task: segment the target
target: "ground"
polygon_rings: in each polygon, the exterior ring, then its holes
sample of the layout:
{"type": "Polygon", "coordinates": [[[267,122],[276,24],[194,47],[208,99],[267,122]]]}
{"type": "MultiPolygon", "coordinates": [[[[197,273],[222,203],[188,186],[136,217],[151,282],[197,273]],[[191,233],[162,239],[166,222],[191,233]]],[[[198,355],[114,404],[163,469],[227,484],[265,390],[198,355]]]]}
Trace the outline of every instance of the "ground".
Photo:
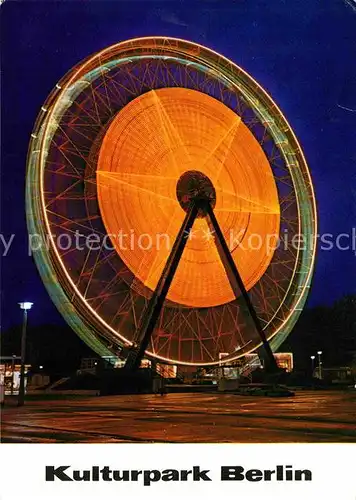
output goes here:
{"type": "Polygon", "coordinates": [[[67,443],[90,442],[174,442],[178,443],[247,442],[356,442],[356,391],[298,391],[294,397],[284,398],[273,398],[245,396],[229,394],[185,393],[173,393],[165,395],[146,395],[62,398],[53,399],[45,398],[27,401],[25,406],[19,408],[9,401],[2,410],[2,442],[63,442],[67,443]]]}

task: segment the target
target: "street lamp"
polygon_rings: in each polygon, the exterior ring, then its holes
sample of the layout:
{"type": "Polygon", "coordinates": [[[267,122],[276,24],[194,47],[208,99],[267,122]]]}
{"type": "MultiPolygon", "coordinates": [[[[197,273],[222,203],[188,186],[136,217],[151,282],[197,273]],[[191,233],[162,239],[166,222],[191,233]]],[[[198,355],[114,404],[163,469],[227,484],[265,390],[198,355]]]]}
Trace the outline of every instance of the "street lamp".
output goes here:
{"type": "Polygon", "coordinates": [[[26,344],[27,318],[27,311],[31,309],[33,303],[29,302],[22,302],[18,304],[23,311],[23,320],[21,342],[21,361],[20,380],[20,384],[18,398],[18,406],[24,405],[25,387],[25,366],[26,344]]]}
{"type": "Polygon", "coordinates": [[[318,363],[319,379],[323,378],[322,377],[321,366],[322,365],[321,360],[322,351],[319,351],[317,352],[318,356],[318,363]]]}
{"type": "Polygon", "coordinates": [[[315,355],[312,355],[311,357],[310,355],[312,367],[312,376],[314,372],[314,365],[315,355]]]}

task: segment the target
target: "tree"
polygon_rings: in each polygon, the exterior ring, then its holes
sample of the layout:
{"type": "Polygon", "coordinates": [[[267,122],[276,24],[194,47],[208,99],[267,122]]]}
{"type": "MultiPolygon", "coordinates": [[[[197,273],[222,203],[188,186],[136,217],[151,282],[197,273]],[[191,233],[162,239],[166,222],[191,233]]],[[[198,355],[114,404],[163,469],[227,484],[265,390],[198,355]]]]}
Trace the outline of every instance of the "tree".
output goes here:
{"type": "Polygon", "coordinates": [[[302,369],[307,369],[311,367],[310,356],[315,355],[320,349],[323,353],[322,357],[324,366],[346,366],[352,363],[355,357],[356,351],[356,295],[348,295],[337,301],[330,307],[322,306],[304,310],[297,324],[287,339],[279,349],[281,352],[292,351],[294,355],[294,359],[296,367],[302,369]]]}

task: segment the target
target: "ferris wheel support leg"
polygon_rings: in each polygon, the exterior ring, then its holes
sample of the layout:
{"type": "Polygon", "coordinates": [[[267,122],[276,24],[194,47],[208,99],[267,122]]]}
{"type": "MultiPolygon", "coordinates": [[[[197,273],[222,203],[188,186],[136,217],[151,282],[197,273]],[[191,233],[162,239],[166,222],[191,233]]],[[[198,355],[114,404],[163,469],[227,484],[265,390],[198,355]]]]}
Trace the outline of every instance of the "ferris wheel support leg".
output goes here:
{"type": "Polygon", "coordinates": [[[272,372],[276,372],[279,370],[271,348],[251,300],[245,287],[232,256],[210,203],[207,203],[206,211],[207,211],[208,222],[215,241],[220,258],[223,264],[232,289],[237,299],[242,293],[242,295],[251,318],[262,342],[263,349],[259,350],[259,356],[262,357],[266,371],[272,372]]]}
{"type": "Polygon", "coordinates": [[[180,230],[173,245],[172,249],[158,283],[146,309],[137,331],[136,338],[134,345],[130,350],[126,359],[125,368],[133,370],[140,368],[141,361],[150,342],[152,334],[162,309],[163,305],[171,284],[188,239],[189,233],[198,214],[199,206],[197,203],[193,203],[187,213],[180,230]]]}

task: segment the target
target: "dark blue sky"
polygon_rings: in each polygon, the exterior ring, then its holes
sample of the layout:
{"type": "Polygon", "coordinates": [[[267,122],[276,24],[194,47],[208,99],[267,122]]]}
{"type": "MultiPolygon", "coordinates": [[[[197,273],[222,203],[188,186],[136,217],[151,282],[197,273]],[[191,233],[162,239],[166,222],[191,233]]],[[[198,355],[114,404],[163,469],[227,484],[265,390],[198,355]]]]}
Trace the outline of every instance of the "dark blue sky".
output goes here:
{"type": "MultiPolygon", "coordinates": [[[[2,261],[2,319],[4,328],[21,321],[17,302],[23,298],[37,303],[31,315],[34,322],[61,321],[41,282],[33,261],[27,255],[27,240],[24,210],[24,192],[26,153],[31,130],[41,105],[57,81],[77,62],[88,55],[118,41],[137,36],[162,35],[181,37],[206,45],[230,58],[246,70],[264,86],[283,110],[299,138],[307,158],[315,185],[321,233],[351,233],[352,227],[356,227],[356,7],[351,0],[263,0],[171,1],[115,2],[101,1],[23,2],[6,0],[1,9],[2,73],[2,232],[6,238],[13,233],[15,237],[8,255],[2,261]]],[[[347,293],[356,293],[356,263],[355,250],[335,251],[318,251],[316,270],[308,305],[327,304],[347,293]]]]}

